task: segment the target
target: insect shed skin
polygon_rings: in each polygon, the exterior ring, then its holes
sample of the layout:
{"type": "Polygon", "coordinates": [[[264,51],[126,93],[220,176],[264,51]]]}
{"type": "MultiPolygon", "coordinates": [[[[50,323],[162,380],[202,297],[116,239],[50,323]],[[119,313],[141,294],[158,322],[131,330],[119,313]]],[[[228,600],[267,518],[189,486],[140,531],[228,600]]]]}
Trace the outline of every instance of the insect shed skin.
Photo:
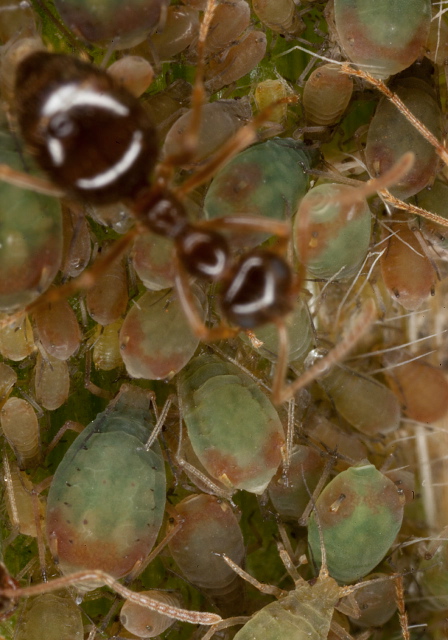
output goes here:
{"type": "MultiPolygon", "coordinates": [[[[123,385],[117,397],[77,438],[66,453],[55,474],[49,491],[47,507],[47,537],[64,574],[69,574],[81,569],[100,569],[117,578],[123,577],[148,555],[156,540],[162,521],[165,502],[166,482],[163,458],[157,442],[147,452],[144,447],[151,431],[148,392],[129,385],[123,385]]],[[[94,588],[88,584],[84,589],[94,588]]]]}

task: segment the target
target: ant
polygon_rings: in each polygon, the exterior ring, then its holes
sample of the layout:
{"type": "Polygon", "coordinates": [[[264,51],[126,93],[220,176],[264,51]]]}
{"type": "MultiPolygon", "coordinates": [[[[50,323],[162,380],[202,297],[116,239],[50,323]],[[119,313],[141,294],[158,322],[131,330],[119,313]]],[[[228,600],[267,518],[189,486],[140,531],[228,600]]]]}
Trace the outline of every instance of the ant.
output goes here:
{"type": "MultiPolygon", "coordinates": [[[[269,322],[276,323],[279,333],[279,353],[273,387],[273,401],[280,403],[290,398],[304,384],[299,381],[284,388],[287,365],[288,343],[284,319],[292,310],[300,288],[302,278],[294,273],[285,256],[291,232],[289,223],[254,217],[230,217],[190,223],[182,200],[193,189],[207,181],[229,159],[255,141],[257,128],[278,103],[262,112],[238,132],[204,165],[177,187],[171,187],[170,182],[176,167],[184,165],[194,157],[204,98],[204,43],[217,0],[208,0],[198,42],[198,64],[192,99],[193,114],[190,129],[186,132],[182,151],[157,163],[157,141],[155,127],[137,99],[120,86],[104,71],[71,56],[40,51],[28,55],[17,67],[15,92],[17,119],[24,141],[52,182],[20,174],[5,165],[0,166],[0,178],[23,187],[60,195],[60,191],[79,201],[96,205],[121,201],[128,204],[136,220],[136,226],[113,245],[112,249],[87,272],[56,290],[47,292],[26,310],[70,293],[79,288],[89,288],[106,266],[119,257],[138,233],[146,229],[174,241],[175,287],[184,311],[194,333],[204,342],[233,337],[241,331],[249,331],[269,322]],[[190,288],[189,275],[220,285],[219,298],[223,316],[228,323],[209,329],[199,317],[190,288]],[[234,260],[224,232],[247,233],[255,230],[277,236],[279,240],[276,248],[254,248],[234,260]],[[147,180],[152,171],[155,175],[152,183],[147,180]]],[[[370,326],[374,317],[374,309],[371,303],[360,313],[350,334],[335,353],[330,352],[330,363],[344,355],[370,326]]],[[[357,198],[385,186],[409,169],[409,156],[394,173],[360,187],[357,198]]],[[[315,378],[328,363],[325,359],[310,374],[315,378]]],[[[284,98],[279,102],[291,102],[295,98],[284,98]]]]}

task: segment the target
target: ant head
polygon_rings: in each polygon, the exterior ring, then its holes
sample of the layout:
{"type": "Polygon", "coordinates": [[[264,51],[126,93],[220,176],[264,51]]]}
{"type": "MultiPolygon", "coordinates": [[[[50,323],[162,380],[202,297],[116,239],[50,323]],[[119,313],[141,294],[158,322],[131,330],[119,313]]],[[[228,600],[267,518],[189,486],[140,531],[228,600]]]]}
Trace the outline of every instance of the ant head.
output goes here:
{"type": "Polygon", "coordinates": [[[125,90],[117,86],[112,78],[104,71],[71,57],[39,51],[27,56],[18,67],[16,78],[16,98],[19,124],[24,138],[41,166],[56,184],[76,197],[97,204],[113,202],[134,194],[136,190],[147,183],[147,177],[157,160],[157,146],[154,126],[137,99],[125,90]]]}
{"type": "Polygon", "coordinates": [[[296,294],[296,289],[293,275],[290,267],[284,259],[272,251],[261,249],[256,249],[246,254],[236,263],[224,287],[222,298],[222,307],[227,319],[232,323],[244,329],[251,329],[266,323],[276,321],[284,316],[292,310],[296,294]]]}

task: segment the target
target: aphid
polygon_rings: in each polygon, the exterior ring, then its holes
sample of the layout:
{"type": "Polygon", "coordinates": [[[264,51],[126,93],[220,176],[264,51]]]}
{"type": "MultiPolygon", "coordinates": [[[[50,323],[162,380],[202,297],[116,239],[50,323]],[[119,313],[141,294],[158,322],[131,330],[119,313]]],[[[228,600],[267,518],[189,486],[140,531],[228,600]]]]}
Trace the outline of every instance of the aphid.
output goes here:
{"type": "Polygon", "coordinates": [[[179,380],[179,390],[183,411],[183,418],[187,427],[189,439],[196,454],[203,466],[210,475],[230,489],[242,489],[259,494],[263,493],[278,467],[282,459],[281,449],[284,443],[283,426],[273,405],[252,379],[234,365],[214,355],[204,354],[193,359],[181,373],[179,380]]]}
{"type": "Polygon", "coordinates": [[[132,251],[132,261],[134,269],[146,288],[152,291],[157,291],[173,287],[175,279],[176,270],[172,258],[172,241],[159,235],[147,231],[138,236],[134,243],[132,251]]]}
{"type": "Polygon", "coordinates": [[[154,70],[149,62],[144,58],[140,56],[132,56],[128,55],[120,58],[107,68],[107,72],[115,79],[118,84],[126,89],[136,97],[141,96],[150,86],[154,78],[154,70]]]}
{"type": "Polygon", "coordinates": [[[271,0],[253,0],[252,5],[255,13],[264,25],[273,31],[292,38],[300,35],[305,30],[305,25],[298,12],[295,2],[292,0],[282,0],[275,2],[271,0]]]}
{"type": "Polygon", "coordinates": [[[217,59],[211,58],[208,62],[206,69],[206,78],[205,87],[208,92],[213,93],[238,80],[253,70],[263,58],[266,52],[267,42],[265,33],[261,31],[250,31],[244,35],[234,44],[222,53],[217,59]]]}
{"type": "Polygon", "coordinates": [[[437,610],[446,610],[448,603],[448,578],[447,565],[448,561],[447,528],[444,528],[440,533],[428,546],[422,559],[419,564],[418,584],[422,591],[423,595],[421,602],[427,608],[437,610]]]}
{"type": "Polygon", "coordinates": [[[316,501],[317,516],[312,512],[308,528],[308,539],[313,558],[320,564],[322,555],[316,518],[319,518],[329,572],[335,580],[344,583],[354,582],[369,573],[385,556],[395,539],[401,527],[403,516],[404,499],[393,482],[380,472],[371,464],[366,461],[339,473],[326,487],[316,501]]]}
{"type": "Polygon", "coordinates": [[[108,265],[108,269],[104,271],[91,288],[87,291],[86,302],[87,309],[91,317],[98,323],[104,326],[117,321],[125,315],[128,304],[128,283],[126,267],[123,259],[118,259],[108,265]]]}
{"type": "Polygon", "coordinates": [[[295,249],[299,259],[305,263],[308,271],[313,275],[320,278],[333,278],[342,279],[351,277],[357,273],[368,251],[371,233],[371,214],[366,199],[359,199],[356,203],[350,202],[350,195],[356,188],[347,185],[329,184],[322,184],[310,190],[303,198],[296,215],[293,229],[295,249]],[[304,216],[307,227],[305,236],[303,232],[304,216]],[[347,205],[343,204],[343,197],[347,197],[347,205]]]}
{"type": "MultiPolygon", "coordinates": [[[[47,505],[47,538],[64,574],[70,574],[80,569],[100,569],[115,577],[121,577],[131,572],[135,566],[144,560],[153,547],[161,525],[164,511],[166,485],[164,464],[160,449],[156,442],[150,449],[144,448],[153,427],[148,410],[149,400],[148,393],[141,389],[124,384],[115,400],[75,440],[59,465],[51,483],[47,505]]],[[[89,583],[84,589],[95,588],[89,583]]]]}
{"type": "Polygon", "coordinates": [[[401,402],[404,412],[410,419],[426,423],[432,423],[443,418],[448,413],[448,384],[444,372],[424,359],[413,360],[403,352],[398,357],[392,352],[382,357],[386,367],[385,372],[389,385],[401,402]]]}
{"type": "MultiPolygon", "coordinates": [[[[367,166],[371,175],[379,175],[391,168],[404,152],[411,150],[417,155],[415,165],[399,182],[390,189],[392,194],[401,199],[409,198],[433,181],[439,167],[439,160],[433,146],[419,134],[408,120],[383,96],[378,106],[369,127],[365,151],[367,166]]],[[[396,88],[396,95],[400,98],[416,119],[423,123],[436,138],[440,141],[442,129],[441,112],[431,85],[418,78],[399,79],[396,88]]]]}
{"type": "Polygon", "coordinates": [[[73,205],[70,207],[62,206],[63,246],[61,272],[64,280],[70,278],[74,278],[82,272],[90,261],[91,249],[91,242],[89,228],[86,217],[73,205]]]}
{"type": "Polygon", "coordinates": [[[56,300],[58,301],[37,307],[33,313],[32,318],[34,322],[39,339],[46,352],[53,357],[60,360],[66,360],[72,356],[79,348],[81,340],[81,331],[75,314],[71,306],[64,300],[56,300]]]}
{"type": "Polygon", "coordinates": [[[151,38],[151,42],[160,60],[168,60],[179,53],[183,51],[193,43],[198,36],[199,28],[199,16],[197,10],[188,7],[176,6],[171,6],[167,8],[166,18],[163,25],[151,38]]]}
{"type": "Polygon", "coordinates": [[[38,495],[33,496],[33,486],[27,475],[16,467],[8,464],[8,474],[4,464],[4,479],[6,486],[6,505],[8,513],[12,526],[17,529],[18,533],[36,538],[41,534],[37,531],[36,516],[42,521],[44,520],[44,511],[41,499],[38,495]]]}
{"type": "MultiPolygon", "coordinates": [[[[340,415],[350,424],[363,434],[370,436],[374,436],[380,433],[389,433],[396,430],[400,426],[401,411],[400,404],[396,397],[387,386],[368,376],[343,366],[338,366],[320,377],[318,383],[326,392],[340,415]]],[[[314,352],[310,356],[314,358],[314,352]]]]}
{"type": "Polygon", "coordinates": [[[15,371],[8,365],[2,362],[0,365],[0,409],[6,402],[13,387],[17,381],[17,375],[15,371]]]}
{"type": "MultiPolygon", "coordinates": [[[[309,186],[309,177],[304,169],[309,169],[316,155],[314,151],[309,151],[303,143],[287,138],[274,138],[258,145],[254,145],[239,154],[224,166],[214,178],[207,192],[204,202],[205,215],[210,219],[226,216],[240,216],[245,219],[249,215],[280,220],[288,220],[294,215],[309,186]]],[[[259,244],[261,235],[253,236],[244,236],[243,240],[247,245],[252,239],[252,244],[259,244]]]]}
{"type": "Polygon", "coordinates": [[[38,419],[34,409],[26,400],[15,397],[10,397],[0,410],[0,420],[2,431],[12,448],[15,454],[20,467],[23,468],[28,468],[34,464],[38,459],[40,454],[40,439],[38,419]]]}
{"type": "Polygon", "coordinates": [[[21,361],[34,352],[36,348],[34,340],[33,330],[28,316],[26,315],[16,321],[0,327],[0,353],[5,358],[17,362],[21,361]]]}
{"type": "Polygon", "coordinates": [[[434,292],[436,273],[433,265],[425,253],[422,245],[417,238],[415,233],[408,225],[409,217],[404,213],[395,213],[393,222],[388,223],[383,235],[386,240],[386,250],[380,258],[381,272],[384,283],[392,296],[406,309],[412,311],[419,308],[434,292]]]}
{"type": "Polygon", "coordinates": [[[125,5],[116,2],[110,3],[98,0],[80,5],[76,0],[57,0],[55,4],[57,10],[64,21],[73,32],[88,41],[108,46],[112,40],[114,49],[129,48],[144,40],[150,32],[154,30],[158,24],[162,14],[168,4],[167,0],[152,0],[143,2],[139,0],[133,0],[125,5]]]}
{"type": "Polygon", "coordinates": [[[119,334],[122,324],[122,320],[120,320],[104,327],[97,325],[95,333],[93,337],[93,361],[96,368],[105,371],[109,371],[123,365],[123,361],[120,348],[119,334]]]}
{"type": "MultiPolygon", "coordinates": [[[[260,111],[287,97],[288,93],[287,85],[284,81],[271,79],[268,79],[261,82],[256,85],[254,93],[254,99],[258,109],[260,111]]],[[[287,116],[287,104],[276,104],[272,109],[269,119],[270,122],[283,123],[287,116]]]]}
{"type": "MultiPolygon", "coordinates": [[[[334,578],[330,576],[326,563],[325,548],[322,548],[322,564],[318,577],[310,583],[305,581],[298,573],[291,559],[282,548],[280,553],[286,569],[294,581],[295,588],[289,592],[270,585],[260,583],[244,571],[224,555],[224,560],[240,575],[263,593],[276,596],[278,600],[267,605],[254,614],[234,636],[235,640],[274,640],[281,639],[302,640],[328,640],[331,627],[333,627],[337,637],[351,637],[340,634],[345,631],[332,618],[340,599],[353,593],[362,588],[363,582],[353,586],[340,587],[334,578]]],[[[237,618],[225,621],[210,629],[202,639],[209,640],[218,629],[244,621],[237,618]]]]}
{"type": "Polygon", "coordinates": [[[340,73],[338,65],[330,63],[321,66],[314,70],[309,77],[304,86],[302,102],[307,122],[322,126],[331,126],[339,122],[349,103],[353,92],[353,81],[350,77],[340,73]]]}
{"type": "Polygon", "coordinates": [[[397,0],[393,2],[386,0],[377,0],[374,4],[360,0],[334,0],[334,11],[338,42],[349,60],[366,68],[376,78],[386,78],[408,67],[417,59],[428,38],[431,16],[431,0],[397,0]]]}
{"type": "MultiPolygon", "coordinates": [[[[62,224],[59,204],[55,199],[2,182],[0,186],[0,198],[2,205],[2,222],[0,230],[0,242],[2,249],[0,256],[0,269],[2,276],[0,280],[0,310],[10,312],[24,307],[34,300],[48,288],[54,278],[61,263],[62,249],[62,224]]],[[[17,151],[17,143],[12,135],[1,130],[0,135],[0,161],[17,170],[24,170],[23,155],[17,151]]]]}
{"type": "Polygon", "coordinates": [[[236,563],[241,564],[245,556],[245,545],[239,524],[230,506],[226,501],[207,494],[189,495],[174,507],[180,518],[180,527],[174,537],[167,543],[171,554],[187,580],[210,596],[221,612],[226,612],[230,615],[235,615],[235,611],[243,609],[241,582],[237,575],[223,562],[219,555],[224,553],[236,563]]]}
{"type": "Polygon", "coordinates": [[[377,572],[366,576],[363,581],[363,586],[346,600],[349,607],[354,601],[359,609],[359,615],[356,617],[351,617],[352,622],[358,626],[363,627],[381,627],[390,619],[397,609],[395,593],[395,586],[392,580],[378,580],[387,577],[384,573],[377,572]]]}
{"type": "MultiPolygon", "coordinates": [[[[171,289],[161,291],[148,291],[132,306],[125,318],[119,334],[121,356],[126,367],[128,374],[134,378],[142,378],[151,380],[170,379],[186,365],[194,354],[199,343],[199,339],[192,331],[178,298],[171,289]]],[[[203,297],[200,290],[194,286],[191,293],[200,317],[204,315],[202,303],[203,297]]]]}
{"type": "Polygon", "coordinates": [[[205,50],[206,54],[216,54],[232,44],[243,33],[250,23],[250,8],[248,4],[245,0],[227,0],[218,4],[211,20],[209,30],[205,44],[205,50]]]}
{"type": "MultiPolygon", "coordinates": [[[[216,151],[245,124],[250,120],[252,113],[249,101],[244,98],[240,100],[219,100],[206,104],[201,111],[201,122],[198,134],[197,147],[195,155],[195,163],[199,163],[216,151]]],[[[181,153],[185,132],[190,129],[193,115],[193,111],[190,109],[178,119],[167,133],[162,151],[166,157],[174,156],[181,153]]]]}
{"type": "Polygon", "coordinates": [[[25,603],[21,610],[19,621],[16,628],[15,640],[41,640],[45,638],[49,640],[84,640],[84,629],[80,609],[72,598],[48,593],[30,599],[25,603]]]}
{"type": "Polygon", "coordinates": [[[34,384],[36,399],[43,407],[49,410],[54,410],[63,405],[69,396],[70,388],[70,378],[67,362],[54,357],[47,353],[41,348],[37,356],[34,374],[34,384]]]}
{"type": "MultiPolygon", "coordinates": [[[[447,200],[448,202],[448,185],[443,180],[436,178],[433,185],[416,194],[415,199],[418,206],[426,210],[434,213],[444,218],[448,218],[447,200]]],[[[422,231],[427,238],[439,248],[448,249],[448,244],[447,240],[448,234],[446,227],[430,221],[421,218],[420,223],[422,231]]]]}
{"type": "MultiPolygon", "coordinates": [[[[143,638],[151,638],[161,634],[174,624],[175,620],[173,618],[140,606],[127,600],[120,611],[120,621],[125,629],[136,636],[143,638]]],[[[157,590],[140,591],[140,594],[169,605],[173,607],[180,607],[182,603],[180,597],[175,593],[167,591],[157,590]]]]}
{"type": "Polygon", "coordinates": [[[322,474],[325,464],[324,458],[312,448],[302,445],[295,445],[291,454],[287,472],[280,468],[272,479],[268,487],[269,496],[275,509],[281,516],[298,520],[302,515],[310,499],[308,492],[312,493],[317,486],[322,474]]]}

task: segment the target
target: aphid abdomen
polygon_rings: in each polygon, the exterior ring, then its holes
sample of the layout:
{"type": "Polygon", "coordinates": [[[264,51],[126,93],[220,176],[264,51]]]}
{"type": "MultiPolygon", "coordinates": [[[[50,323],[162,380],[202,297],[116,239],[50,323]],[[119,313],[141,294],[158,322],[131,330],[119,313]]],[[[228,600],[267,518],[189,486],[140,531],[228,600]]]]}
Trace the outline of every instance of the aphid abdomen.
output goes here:
{"type": "Polygon", "coordinates": [[[83,640],[84,634],[81,610],[73,599],[48,593],[37,596],[27,601],[23,607],[19,622],[14,636],[15,640],[40,640],[44,637],[48,640],[83,640]]]}
{"type": "Polygon", "coordinates": [[[203,465],[210,475],[227,486],[241,489],[262,494],[281,462],[281,448],[284,442],[283,428],[277,412],[270,401],[250,378],[235,366],[211,355],[204,355],[193,359],[180,375],[179,387],[184,409],[184,417],[192,447],[203,465]]]}
{"type": "Polygon", "coordinates": [[[312,587],[306,583],[301,585],[279,601],[270,603],[254,615],[235,636],[235,640],[327,640],[334,608],[339,599],[339,589],[337,583],[331,578],[327,578],[319,581],[312,587]]]}
{"type": "Polygon", "coordinates": [[[50,488],[47,511],[47,537],[54,542],[62,571],[67,574],[80,569],[101,569],[115,577],[122,577],[131,571],[136,562],[145,558],[153,546],[162,522],[165,500],[166,483],[163,459],[157,442],[149,452],[143,446],[149,436],[148,406],[147,395],[143,390],[125,386],[113,404],[95,419],[73,443],[57,469],[50,488]]]}
{"type": "Polygon", "coordinates": [[[353,81],[350,77],[339,72],[339,65],[329,63],[322,66],[313,71],[305,84],[303,94],[303,106],[307,120],[317,125],[326,126],[330,126],[335,124],[339,121],[346,109],[350,101],[353,90],[353,81]]]}

